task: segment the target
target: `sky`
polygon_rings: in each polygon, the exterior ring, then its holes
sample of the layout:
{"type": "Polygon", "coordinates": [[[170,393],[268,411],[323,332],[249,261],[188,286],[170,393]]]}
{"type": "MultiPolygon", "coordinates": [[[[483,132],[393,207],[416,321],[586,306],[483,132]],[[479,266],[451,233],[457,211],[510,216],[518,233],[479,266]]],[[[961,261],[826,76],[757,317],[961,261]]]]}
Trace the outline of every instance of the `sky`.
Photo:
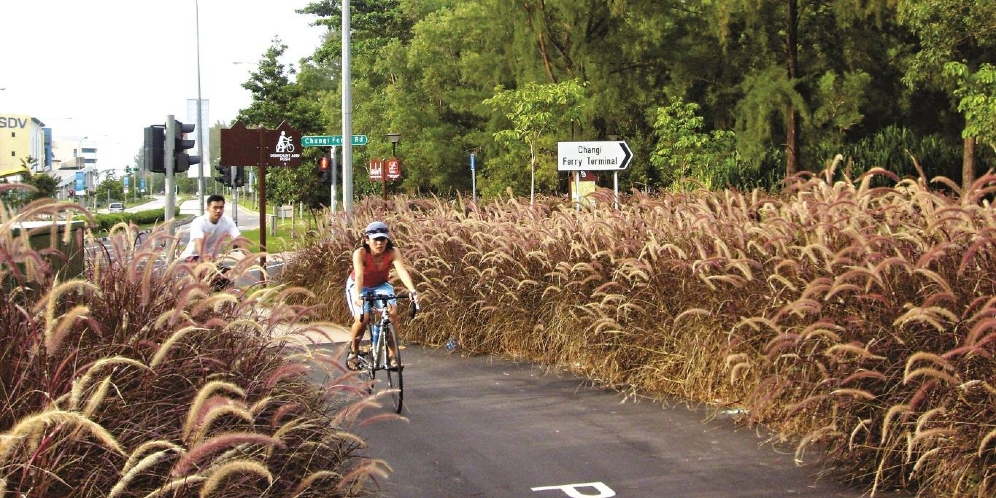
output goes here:
{"type": "Polygon", "coordinates": [[[97,168],[123,171],[143,146],[143,128],[164,122],[168,114],[186,122],[187,100],[198,98],[198,59],[197,26],[199,20],[200,96],[208,102],[209,120],[204,127],[219,121],[228,123],[251,102],[251,94],[242,87],[276,37],[288,47],[281,62],[296,68],[300,59],[311,55],[320,44],[326,29],[311,26],[316,17],[294,12],[310,3],[306,0],[4,0],[0,2],[1,29],[0,58],[0,115],[22,114],[37,118],[52,130],[54,139],[81,140],[97,147],[97,168]]]}

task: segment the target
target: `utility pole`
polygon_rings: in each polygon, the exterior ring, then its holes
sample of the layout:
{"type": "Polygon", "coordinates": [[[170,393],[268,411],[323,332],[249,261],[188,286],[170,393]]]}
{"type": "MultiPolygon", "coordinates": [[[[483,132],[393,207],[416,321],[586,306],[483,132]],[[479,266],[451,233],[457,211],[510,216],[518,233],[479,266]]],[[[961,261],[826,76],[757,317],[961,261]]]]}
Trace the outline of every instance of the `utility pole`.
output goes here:
{"type": "Polygon", "coordinates": [[[342,189],[343,201],[343,211],[348,215],[352,215],[353,186],[352,163],[352,107],[351,84],[350,25],[350,0],[342,0],[342,52],[341,56],[342,66],[342,146],[343,150],[342,173],[343,185],[342,189]]]}

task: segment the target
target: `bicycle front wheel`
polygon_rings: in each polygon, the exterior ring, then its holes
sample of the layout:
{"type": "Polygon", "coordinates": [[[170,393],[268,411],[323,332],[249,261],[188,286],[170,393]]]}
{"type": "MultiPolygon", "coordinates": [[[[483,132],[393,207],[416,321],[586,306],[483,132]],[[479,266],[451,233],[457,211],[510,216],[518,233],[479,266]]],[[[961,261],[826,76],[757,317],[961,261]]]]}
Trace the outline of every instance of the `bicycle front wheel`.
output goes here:
{"type": "Polygon", "coordinates": [[[392,323],[388,323],[382,334],[386,333],[389,340],[388,348],[393,345],[395,352],[396,367],[391,367],[389,362],[386,370],[386,374],[391,394],[393,406],[396,413],[400,414],[403,406],[403,366],[400,354],[400,347],[395,329],[392,323]]]}
{"type": "Polygon", "coordinates": [[[372,322],[367,325],[367,333],[371,339],[369,351],[360,355],[365,359],[361,363],[368,382],[367,390],[367,394],[372,394],[374,389],[375,377],[376,371],[381,357],[380,353],[377,349],[380,343],[373,341],[373,327],[372,322]]]}

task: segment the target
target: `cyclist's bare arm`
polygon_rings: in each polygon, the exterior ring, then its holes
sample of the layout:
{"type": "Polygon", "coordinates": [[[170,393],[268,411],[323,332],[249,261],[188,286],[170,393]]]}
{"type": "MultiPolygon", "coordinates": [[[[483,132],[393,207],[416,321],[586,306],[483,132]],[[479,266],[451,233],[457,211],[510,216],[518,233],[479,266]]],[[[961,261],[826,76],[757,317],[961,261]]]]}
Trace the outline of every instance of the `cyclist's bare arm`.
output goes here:
{"type": "Polygon", "coordinates": [[[408,290],[410,294],[415,294],[415,285],[411,276],[407,269],[406,263],[399,249],[394,248],[393,263],[395,269],[399,277],[408,290]]]}
{"type": "Polygon", "coordinates": [[[362,252],[362,249],[355,249],[352,256],[353,264],[353,273],[355,286],[354,291],[353,301],[356,306],[362,306],[363,302],[361,294],[364,283],[363,272],[364,274],[364,260],[362,252]]]}

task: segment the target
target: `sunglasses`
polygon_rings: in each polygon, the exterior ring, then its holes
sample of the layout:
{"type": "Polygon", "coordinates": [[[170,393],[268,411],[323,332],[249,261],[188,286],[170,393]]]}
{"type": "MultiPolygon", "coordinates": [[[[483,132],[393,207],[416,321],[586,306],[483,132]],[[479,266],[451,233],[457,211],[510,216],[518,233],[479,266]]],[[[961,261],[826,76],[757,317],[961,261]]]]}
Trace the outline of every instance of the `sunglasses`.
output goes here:
{"type": "Polygon", "coordinates": [[[372,236],[376,234],[387,234],[388,230],[385,228],[379,228],[374,230],[368,231],[365,233],[369,236],[372,236]]]}

